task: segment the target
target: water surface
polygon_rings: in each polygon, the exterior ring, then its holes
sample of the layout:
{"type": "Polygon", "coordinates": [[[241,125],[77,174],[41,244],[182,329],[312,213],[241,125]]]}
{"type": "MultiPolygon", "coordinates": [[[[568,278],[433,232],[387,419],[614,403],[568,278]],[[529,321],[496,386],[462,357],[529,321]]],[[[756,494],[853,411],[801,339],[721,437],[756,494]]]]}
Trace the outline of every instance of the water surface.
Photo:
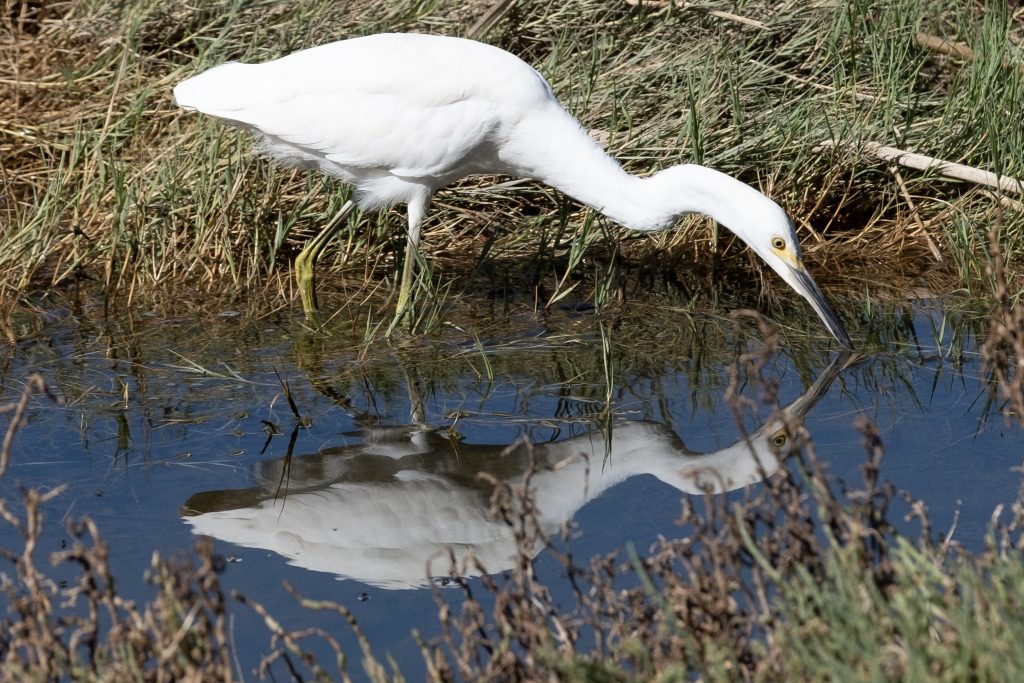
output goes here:
{"type": "MultiPolygon", "coordinates": [[[[66,483],[68,490],[48,506],[43,554],[69,541],[64,520],[86,514],[96,520],[108,543],[120,590],[138,600],[152,595],[141,579],[155,549],[167,555],[188,546],[199,532],[213,536],[228,561],[224,586],[257,598],[288,625],[323,624],[355,650],[347,631],[325,615],[303,613],[281,586],[287,580],[308,597],[333,599],[351,607],[379,653],[391,652],[414,679],[422,666],[410,629],[437,635],[436,607],[430,588],[447,577],[446,547],[459,559],[471,552],[494,574],[511,567],[512,532],[487,514],[491,485],[477,473],[514,483],[532,466],[543,528],[553,534],[567,518],[574,522],[573,552],[582,558],[679,534],[680,500],[708,488],[733,497],[779,468],[775,453],[788,449],[790,433],[764,398],[764,387],[743,371],[737,374],[743,427],[725,397],[736,357],[760,348],[757,329],[749,324],[635,304],[628,317],[610,318],[568,308],[544,314],[515,309],[468,316],[425,338],[363,344],[364,325],[339,322],[328,336],[309,336],[291,313],[252,320],[232,313],[175,318],[143,312],[116,322],[58,309],[5,355],[3,402],[16,398],[28,372],[40,372],[65,405],[35,397],[0,492],[11,502],[22,485],[46,489],[66,483]],[[293,416],[280,380],[286,381],[301,418],[293,416]]],[[[762,374],[776,389],[785,420],[803,422],[833,476],[856,483],[864,452],[854,418],[865,416],[877,424],[886,447],[883,476],[924,501],[942,533],[956,519],[953,540],[977,549],[995,505],[1013,502],[1020,487],[1020,429],[1005,423],[979,377],[978,314],[936,299],[864,316],[857,327],[866,355],[854,359],[838,356],[825,336],[784,336],[784,350],[768,359],[762,374]]],[[[238,605],[233,638],[247,672],[268,647],[269,635],[250,612],[238,605]]],[[[557,589],[561,566],[538,548],[537,568],[557,589]]],[[[20,548],[12,529],[2,526],[0,546],[20,548]]],[[[461,576],[477,581],[471,567],[461,576]]]]}

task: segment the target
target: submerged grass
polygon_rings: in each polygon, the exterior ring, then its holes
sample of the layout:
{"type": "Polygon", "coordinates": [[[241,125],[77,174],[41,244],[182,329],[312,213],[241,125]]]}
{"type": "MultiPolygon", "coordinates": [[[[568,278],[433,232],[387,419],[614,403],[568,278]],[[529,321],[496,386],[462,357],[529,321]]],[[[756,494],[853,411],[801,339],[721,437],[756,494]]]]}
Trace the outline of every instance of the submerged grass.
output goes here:
{"type": "MultiPolygon", "coordinates": [[[[992,291],[985,270],[985,227],[1002,214],[1001,240],[1013,292],[1018,292],[1024,241],[1020,196],[879,160],[859,151],[864,143],[877,143],[1024,179],[1024,94],[1022,12],[1003,3],[958,2],[940,7],[924,0],[742,3],[731,13],[665,1],[552,3],[524,0],[507,5],[478,37],[510,50],[538,67],[565,105],[633,172],[645,173],[682,161],[706,163],[755,184],[779,201],[796,219],[814,270],[835,285],[855,260],[887,272],[898,259],[917,272],[935,267],[935,253],[954,267],[963,288],[982,293],[992,291]],[[969,45],[971,53],[939,51],[916,38],[919,33],[969,45]]],[[[0,146],[4,188],[0,195],[0,294],[4,301],[83,278],[103,280],[112,303],[187,284],[205,291],[277,289],[280,301],[290,297],[289,256],[340,207],[346,193],[329,180],[276,166],[251,154],[246,136],[172,106],[169,88],[186,77],[223,60],[264,60],[325,41],[388,30],[467,35],[494,3],[397,0],[389,3],[289,0],[280,3],[83,0],[79,2],[10,2],[0,20],[0,146]]],[[[441,283],[459,274],[496,279],[510,261],[522,281],[549,289],[541,304],[558,298],[573,264],[584,279],[579,296],[600,288],[614,262],[674,274],[715,271],[721,262],[745,253],[703,219],[691,219],[672,232],[640,237],[614,228],[586,250],[597,271],[572,256],[595,235],[577,206],[538,184],[471,179],[439,196],[426,228],[425,248],[441,283]]],[[[362,280],[368,291],[392,280],[404,219],[390,213],[353,216],[331,252],[334,268],[362,280]]]]}

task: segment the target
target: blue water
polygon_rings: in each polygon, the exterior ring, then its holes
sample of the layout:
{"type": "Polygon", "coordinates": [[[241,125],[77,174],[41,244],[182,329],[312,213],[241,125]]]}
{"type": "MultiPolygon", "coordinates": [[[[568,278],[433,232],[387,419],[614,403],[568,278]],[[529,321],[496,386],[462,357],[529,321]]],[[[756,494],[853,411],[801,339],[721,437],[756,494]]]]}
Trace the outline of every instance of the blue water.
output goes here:
{"type": "MultiPolygon", "coordinates": [[[[505,320],[419,339],[362,345],[358,328],[326,339],[306,335],[292,314],[251,321],[231,314],[191,319],[141,314],[130,320],[101,323],[60,310],[3,357],[2,403],[16,399],[29,372],[40,372],[63,405],[36,395],[12,451],[12,466],[0,483],[0,494],[15,508],[21,486],[49,489],[66,483],[67,490],[47,506],[41,559],[71,541],[64,520],[88,514],[102,530],[122,593],[140,601],[153,594],[141,579],[155,551],[172,555],[195,541],[193,526],[221,536],[216,548],[228,559],[223,586],[256,598],[288,626],[321,625],[339,637],[358,662],[357,648],[340,618],[302,611],[281,586],[286,580],[307,597],[333,599],[351,608],[379,654],[390,652],[414,680],[423,670],[412,629],[431,639],[439,633],[431,580],[446,572],[441,560],[428,577],[426,559],[448,542],[487,558],[488,569],[500,573],[508,545],[500,527],[486,519],[486,486],[474,476],[480,469],[514,482],[527,467],[523,450],[503,454],[504,447],[523,437],[538,445],[535,455],[542,465],[564,464],[539,498],[553,533],[561,517],[571,513],[576,530],[570,547],[579,559],[679,534],[680,500],[695,483],[677,472],[715,459],[725,489],[754,482],[758,467],[737,465],[740,431],[724,397],[736,353],[757,349],[756,329],[711,319],[676,327],[661,323],[655,311],[604,329],[594,315],[568,313],[553,320],[518,312],[505,320]],[[286,381],[306,427],[297,426],[277,374],[286,381]],[[587,450],[590,459],[562,462],[576,450],[587,450]]],[[[886,448],[882,476],[926,502],[938,534],[957,520],[952,540],[978,549],[994,507],[1014,501],[1021,485],[1021,430],[1005,421],[980,380],[976,319],[934,301],[917,303],[906,325],[891,324],[884,314],[859,326],[867,355],[846,369],[828,366],[837,356],[824,338],[794,344],[768,361],[763,375],[778,387],[779,404],[798,410],[832,476],[857,483],[865,454],[854,419],[864,415],[876,424],[886,448]]],[[[232,638],[246,676],[269,647],[270,634],[247,607],[233,605],[232,638]]],[[[741,414],[753,434],[772,412],[753,378],[741,374],[740,394],[753,401],[741,414]]],[[[542,552],[538,570],[556,583],[562,568],[542,552]]],[[[9,526],[0,525],[0,546],[19,550],[21,544],[9,526]]],[[[901,523],[903,532],[916,533],[916,522],[901,523]]]]}

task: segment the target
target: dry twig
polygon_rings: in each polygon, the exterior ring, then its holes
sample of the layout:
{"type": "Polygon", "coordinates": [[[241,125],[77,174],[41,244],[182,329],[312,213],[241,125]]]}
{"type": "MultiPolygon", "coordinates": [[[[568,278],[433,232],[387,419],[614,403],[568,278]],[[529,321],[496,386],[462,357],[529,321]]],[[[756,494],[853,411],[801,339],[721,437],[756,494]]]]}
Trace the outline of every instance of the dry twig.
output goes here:
{"type": "MultiPolygon", "coordinates": [[[[975,59],[975,54],[972,48],[966,43],[949,41],[941,37],[928,34],[922,32],[918,32],[915,37],[917,43],[926,48],[938,53],[962,60],[969,61],[975,59]]],[[[1009,68],[1012,64],[1009,57],[1004,57],[1002,61],[1003,65],[1009,68]]],[[[1016,66],[1024,74],[1024,64],[1016,66]]]]}
{"type": "MultiPolygon", "coordinates": [[[[858,149],[863,154],[907,168],[925,171],[934,170],[944,177],[960,180],[1017,194],[1024,194],[1024,183],[1020,180],[1007,176],[1003,176],[981,169],[904,150],[874,142],[865,142],[858,149]]],[[[815,149],[818,151],[839,146],[854,148],[853,146],[826,140],[815,149]]]]}
{"type": "Polygon", "coordinates": [[[4,475],[9,465],[11,445],[15,434],[23,423],[25,418],[25,412],[30,398],[33,393],[45,394],[58,403],[63,404],[62,400],[51,393],[41,375],[33,372],[26,380],[24,388],[20,397],[16,403],[0,406],[0,413],[13,411],[13,415],[6,431],[0,450],[0,478],[4,475]]]}
{"type": "Polygon", "coordinates": [[[767,25],[760,21],[729,12],[718,10],[712,10],[694,6],[684,0],[626,0],[626,3],[632,6],[645,6],[659,8],[664,8],[671,5],[679,9],[690,9],[702,11],[709,15],[763,30],[769,29],[767,25]]]}

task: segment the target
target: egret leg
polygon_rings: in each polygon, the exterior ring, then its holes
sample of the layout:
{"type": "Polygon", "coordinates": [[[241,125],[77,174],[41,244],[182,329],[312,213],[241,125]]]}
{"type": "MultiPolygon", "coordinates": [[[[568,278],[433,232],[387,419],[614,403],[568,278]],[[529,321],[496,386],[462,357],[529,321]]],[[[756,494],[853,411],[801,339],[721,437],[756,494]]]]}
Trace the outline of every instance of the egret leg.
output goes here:
{"type": "Polygon", "coordinates": [[[409,200],[408,207],[408,227],[407,242],[404,259],[402,276],[396,312],[396,320],[402,317],[406,311],[410,300],[416,257],[420,240],[422,221],[430,202],[430,195],[426,194],[409,200]]]}
{"type": "Polygon", "coordinates": [[[305,315],[310,322],[318,323],[318,310],[315,289],[315,264],[321,253],[344,220],[352,211],[355,207],[355,202],[349,199],[321,232],[316,235],[306,246],[295,259],[296,278],[305,315]]]}
{"type": "Polygon", "coordinates": [[[402,276],[400,285],[399,296],[396,311],[396,315],[401,316],[409,303],[414,272],[415,263],[419,240],[418,229],[414,238],[413,233],[411,229],[407,241],[404,259],[402,276]]]}

